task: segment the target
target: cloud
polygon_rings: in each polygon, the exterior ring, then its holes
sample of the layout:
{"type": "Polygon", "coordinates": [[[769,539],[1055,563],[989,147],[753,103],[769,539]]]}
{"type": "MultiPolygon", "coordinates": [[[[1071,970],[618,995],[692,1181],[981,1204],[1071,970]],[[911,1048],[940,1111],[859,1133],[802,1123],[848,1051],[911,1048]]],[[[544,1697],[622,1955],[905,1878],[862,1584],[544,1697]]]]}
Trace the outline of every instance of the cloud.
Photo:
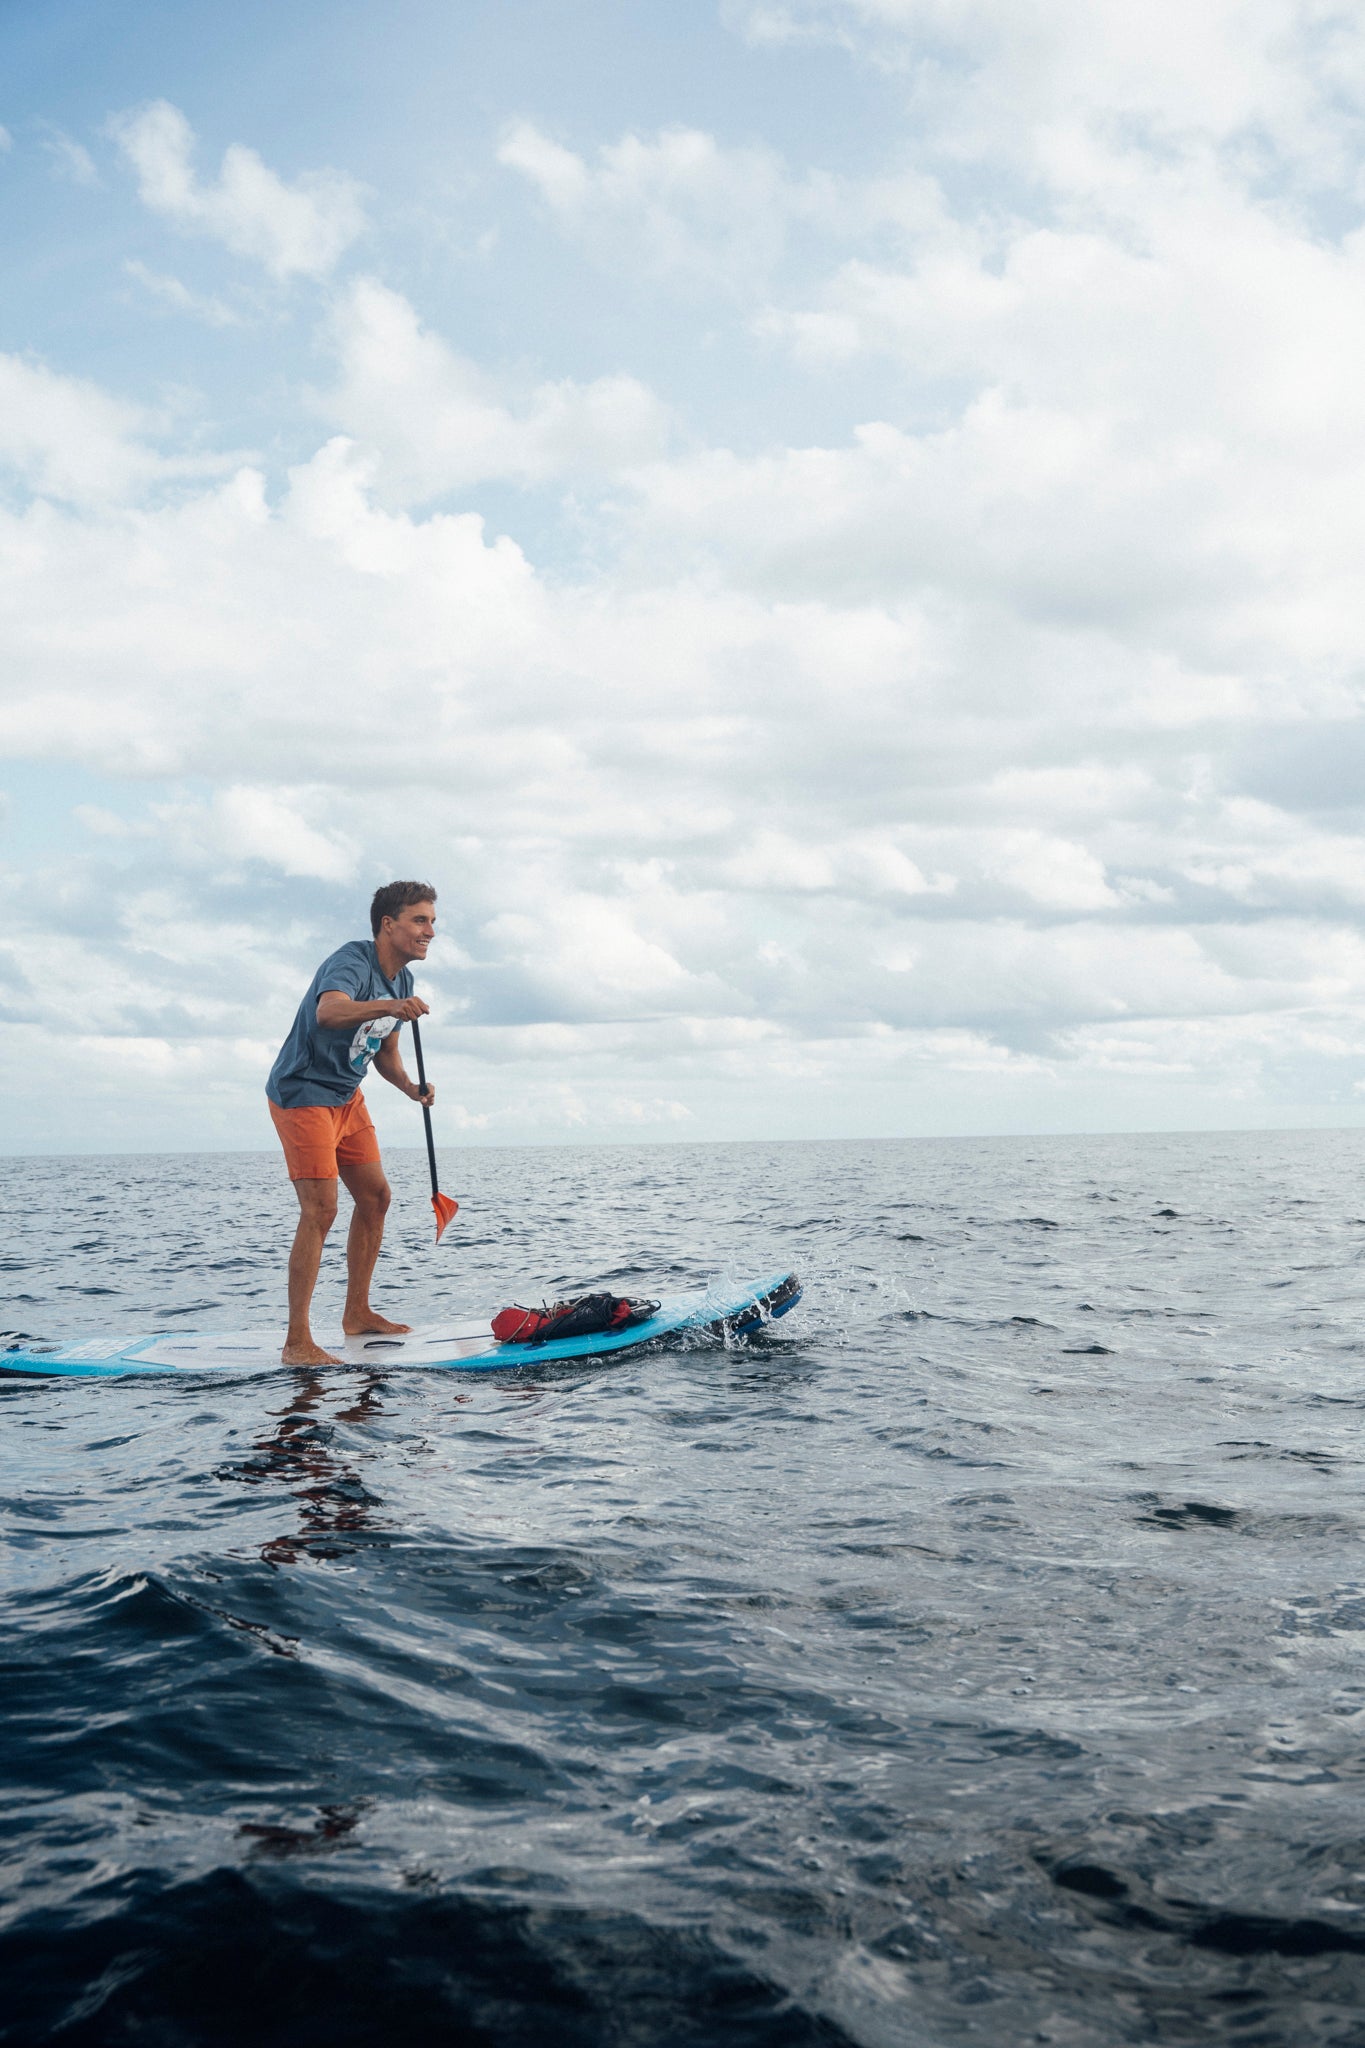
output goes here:
{"type": "MultiPolygon", "coordinates": [[[[590,587],[548,587],[509,542],[489,542],[475,517],[382,512],[343,443],[302,466],[275,506],[251,476],[137,518],[135,574],[121,515],[50,521],[0,588],[7,637],[28,681],[5,710],[2,737],[12,750],[79,756],[93,769],[217,780],[212,798],[151,805],[128,857],[169,867],[203,907],[203,941],[173,940],[176,960],[213,953],[214,897],[262,872],[363,898],[368,877],[415,864],[437,870],[446,925],[467,962],[450,984],[470,1031],[512,1032],[559,1020],[555,1058],[596,1061],[587,1032],[617,1019],[618,1059],[753,1076],[812,1037],[827,1047],[884,1029],[908,1049],[915,1033],[965,1027],[1020,1058],[1071,1058],[1069,1037],[1102,1020],[1151,1014],[1259,1014],[1328,996],[1337,1007],[1365,996],[1365,955],[1342,946],[1331,918],[1353,915],[1365,840],[1338,830],[1309,841],[1288,812],[1199,790],[1189,749],[1130,761],[1144,703],[1097,696],[1065,760],[1048,698],[994,710],[991,734],[959,730],[960,702],[935,687],[945,651],[918,621],[859,616],[842,602],[777,603],[683,585],[602,599],[590,587]],[[1029,772],[1015,758],[1042,747],[1046,763],[1029,772]],[[1282,935],[1268,952],[1245,920],[1282,935]],[[701,1021],[731,1035],[696,1038],[701,1021]]],[[[278,998],[276,967],[262,978],[193,994],[240,1037],[245,1015],[278,998]]],[[[143,974],[127,1023],[190,1000],[168,983],[158,999],[143,974]]],[[[161,916],[130,879],[124,899],[145,952],[161,916]]],[[[120,921],[92,913],[88,976],[120,921]]]]}
{"type": "Polygon", "coordinates": [[[513,123],[505,132],[498,150],[498,161],[520,172],[536,185],[549,205],[560,214],[575,214],[589,201],[592,191],[592,178],[583,159],[545,135],[528,121],[513,123]]]}
{"type": "MultiPolygon", "coordinates": [[[[997,139],[1043,125],[1145,121],[1168,142],[1199,136],[1222,140],[1253,131],[1316,156],[1340,137],[1351,99],[1362,89],[1361,26],[1348,12],[1316,6],[1315,0],[1214,0],[1194,11],[1173,0],[1157,0],[1139,16],[1121,0],[789,0],[787,5],[731,6],[728,15],[741,32],[767,43],[820,34],[901,67],[922,107],[936,104],[941,128],[972,113],[997,119],[997,139]]],[[[960,134],[958,149],[980,151],[983,131],[975,122],[960,134]]]]}
{"type": "Polygon", "coordinates": [[[36,361],[0,353],[0,465],[33,494],[85,504],[122,501],[139,495],[149,484],[166,477],[200,474],[222,465],[217,457],[180,456],[164,459],[149,443],[158,422],[145,409],[117,398],[89,380],[65,376],[36,361]]]}
{"type": "Polygon", "coordinates": [[[43,139],[43,146],[60,175],[75,185],[90,188],[98,186],[102,182],[93,159],[85,147],[58,128],[50,127],[43,139]]]}
{"type": "Polygon", "coordinates": [[[530,182],[560,226],[583,240],[600,260],[621,272],[716,283],[749,296],[770,273],[792,232],[841,233],[932,213],[938,201],[933,181],[908,176],[856,184],[817,170],[793,177],[777,152],[762,146],[725,146],[706,131],[675,126],[648,138],[628,133],[587,160],[553,140],[529,121],[509,125],[498,148],[498,160],[530,182]]]}
{"type": "MultiPolygon", "coordinates": [[[[576,263],[549,327],[517,339],[557,374],[527,376],[463,309],[437,316],[374,276],[336,287],[317,333],[320,390],[290,386],[276,421],[292,456],[194,475],[201,424],[163,418],[24,356],[0,361],[0,438],[12,479],[0,516],[0,631],[9,662],[0,741],[14,756],[83,773],[60,863],[20,851],[7,973],[15,1048],[42,1073],[56,998],[30,968],[41,937],[62,939],[61,1003],[99,1021],[78,1059],[159,1101],[187,1073],[245,1104],[311,970],[390,873],[430,872],[442,892],[431,1032],[463,1128],[507,1136],[1195,1121],[1351,1105],[1365,1044],[1359,533],[1365,454],[1365,279],[1356,164],[1325,94],[1354,105],[1357,32],[1281,0],[1218,0],[1194,22],[1158,7],[1170,48],[1152,51],[1109,0],[830,3],[748,17],[754,35],[823,34],[885,67],[913,113],[872,168],[811,166],[684,128],[568,148],[528,122],[506,131],[499,154],[592,269],[576,263]],[[667,327],[666,350],[618,315],[628,301],[667,327]]],[[[225,238],[234,206],[274,273],[322,274],[265,239],[259,180],[197,180],[184,118],[165,108],[140,138],[145,185],[173,220],[225,238]]],[[[178,280],[135,269],[147,290],[205,316],[178,280]]]]}
{"type": "Polygon", "coordinates": [[[684,1104],[675,1100],[656,1097],[643,1100],[639,1098],[616,1096],[607,1105],[607,1112],[613,1123],[629,1127],[674,1126],[693,1121],[693,1112],[684,1104]]]}
{"type": "Polygon", "coordinates": [[[287,876],[342,883],[355,878],[359,850],[353,837],[330,824],[314,825],[304,814],[307,809],[325,819],[331,807],[327,792],[260,788],[238,783],[216,793],[208,804],[165,806],[156,813],[159,822],[175,835],[183,861],[226,860],[237,866],[258,862],[287,876]]]}
{"type": "Polygon", "coordinates": [[[421,502],[493,478],[533,486],[570,474],[582,478],[632,465],[663,451],[669,416],[656,397],[632,376],[608,375],[584,385],[567,379],[541,384],[511,398],[487,375],[422,324],[408,300],[372,279],[359,279],[341,297],[330,322],[330,339],[340,367],[338,381],[318,402],[372,460],[374,477],[401,502],[421,502]]]}
{"type": "Polygon", "coordinates": [[[200,320],[213,328],[243,325],[243,315],[216,296],[195,293],[173,276],[155,273],[137,259],[129,259],[124,262],[125,273],[136,280],[150,294],[175,310],[200,320]]]}
{"type": "Polygon", "coordinates": [[[183,112],[164,100],[113,118],[109,129],[137,175],[140,197],[149,208],[185,229],[220,241],[236,254],[259,262],[276,278],[325,276],[366,226],[360,187],[353,179],[333,171],[308,171],[291,185],[271,170],[254,150],[235,143],[225,151],[217,180],[207,184],[198,178],[191,163],[195,136],[183,112]]]}

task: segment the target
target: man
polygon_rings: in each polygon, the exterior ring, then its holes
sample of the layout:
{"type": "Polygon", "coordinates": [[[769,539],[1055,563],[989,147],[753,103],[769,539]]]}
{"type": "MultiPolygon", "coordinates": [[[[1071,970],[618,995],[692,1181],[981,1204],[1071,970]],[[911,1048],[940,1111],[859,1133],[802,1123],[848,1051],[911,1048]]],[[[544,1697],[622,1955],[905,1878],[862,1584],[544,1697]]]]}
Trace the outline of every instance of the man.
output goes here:
{"type": "Polygon", "coordinates": [[[397,1044],[400,1025],[428,1013],[428,1005],[414,994],[410,962],[424,960],[435,931],[435,890],[429,884],[399,880],[378,889],[371,904],[372,941],[352,940],[326,959],[314,977],[267,1082],[267,1097],[301,1210],[288,1273],[289,1325],[281,1360],[290,1365],[341,1363],[313,1340],[309,1315],[325,1240],[337,1213],[339,1176],[355,1203],[347,1243],[348,1286],[342,1324],[345,1335],[402,1333],[411,1327],[376,1314],[368,1297],[391,1197],[375,1132],[359,1086],[372,1060],[381,1076],[415,1102],[432,1103],[435,1093],[408,1078],[397,1044]]]}

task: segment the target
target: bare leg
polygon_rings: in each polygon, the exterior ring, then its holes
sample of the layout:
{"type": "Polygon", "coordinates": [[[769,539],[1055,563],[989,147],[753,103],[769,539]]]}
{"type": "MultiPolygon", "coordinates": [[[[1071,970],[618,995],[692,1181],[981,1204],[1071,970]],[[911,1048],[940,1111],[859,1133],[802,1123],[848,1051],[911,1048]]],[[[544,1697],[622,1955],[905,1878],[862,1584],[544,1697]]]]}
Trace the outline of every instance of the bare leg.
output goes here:
{"type": "Polygon", "coordinates": [[[339,1162],[339,1172],[355,1204],[347,1242],[348,1287],[342,1327],[347,1336],[372,1333],[399,1334],[411,1329],[409,1325],[393,1322],[375,1312],[370,1305],[370,1288],[383,1237],[386,1214],[391,1200],[391,1191],[380,1162],[353,1165],[339,1162]]]}
{"type": "Polygon", "coordinates": [[[317,1345],[312,1336],[310,1324],[311,1303],[319,1271],[323,1245],[336,1215],[337,1193],[336,1180],[295,1180],[293,1184],[300,1206],[300,1216],[290,1256],[288,1274],[289,1327],[282,1353],[282,1362],[293,1365],[343,1363],[317,1345]]]}

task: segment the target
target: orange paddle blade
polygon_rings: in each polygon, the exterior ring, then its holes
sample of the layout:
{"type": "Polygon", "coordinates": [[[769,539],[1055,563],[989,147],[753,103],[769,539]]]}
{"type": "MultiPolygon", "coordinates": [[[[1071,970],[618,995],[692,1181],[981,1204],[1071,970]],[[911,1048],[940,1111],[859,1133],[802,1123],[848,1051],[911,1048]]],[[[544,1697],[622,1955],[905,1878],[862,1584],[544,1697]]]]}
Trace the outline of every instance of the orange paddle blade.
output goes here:
{"type": "Polygon", "coordinates": [[[430,1197],[437,1221],[436,1239],[438,1244],[444,1230],[458,1212],[458,1201],[437,1192],[430,1197]]]}

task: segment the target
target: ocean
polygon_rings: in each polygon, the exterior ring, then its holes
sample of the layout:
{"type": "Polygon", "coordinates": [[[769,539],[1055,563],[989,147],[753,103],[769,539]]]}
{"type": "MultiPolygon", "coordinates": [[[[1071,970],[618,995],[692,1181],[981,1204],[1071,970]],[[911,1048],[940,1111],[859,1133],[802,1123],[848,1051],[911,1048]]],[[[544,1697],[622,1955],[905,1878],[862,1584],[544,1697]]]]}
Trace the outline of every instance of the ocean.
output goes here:
{"type": "MultiPolygon", "coordinates": [[[[1365,2042],[1364,1133],[1313,1133],[449,1151],[441,1175],[462,1213],[436,1247],[422,1154],[390,1155],[396,1198],[375,1304],[416,1321],[596,1286],[647,1294],[795,1268],[805,1302],[761,1341],[677,1343],[610,1361],[473,1377],[396,1368],[107,1382],[4,1380],[1,2042],[94,2045],[486,2043],[508,2048],[916,2048],[1365,2042]]],[[[39,1336],[280,1326],[293,1200],[273,1155],[3,1160],[2,1325],[39,1336]]],[[[319,1333],[340,1301],[341,1230],[324,1262],[319,1333]]]]}

